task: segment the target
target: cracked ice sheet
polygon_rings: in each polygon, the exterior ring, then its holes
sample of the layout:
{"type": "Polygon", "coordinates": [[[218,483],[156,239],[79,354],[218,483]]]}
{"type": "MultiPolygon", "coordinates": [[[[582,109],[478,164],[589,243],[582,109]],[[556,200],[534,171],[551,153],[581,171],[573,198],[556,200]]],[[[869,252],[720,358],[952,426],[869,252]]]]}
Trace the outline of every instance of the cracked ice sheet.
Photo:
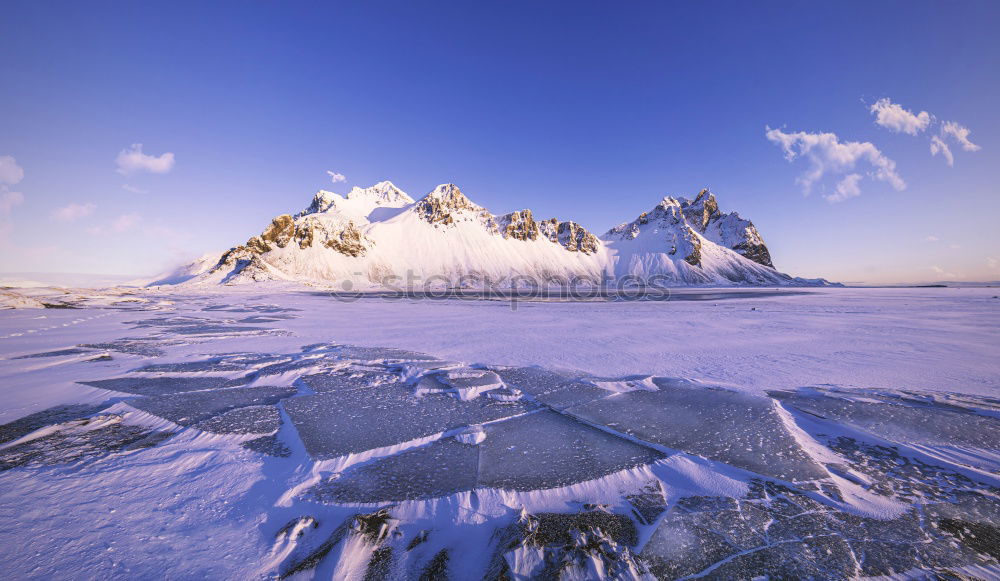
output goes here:
{"type": "MultiPolygon", "coordinates": [[[[953,290],[832,290],[808,295],[760,301],[752,314],[747,300],[722,301],[717,305],[689,302],[683,305],[599,304],[591,311],[574,304],[521,305],[515,314],[495,304],[418,303],[330,305],[332,299],[291,295],[274,299],[306,308],[311,316],[267,325],[292,331],[295,337],[230,337],[163,346],[168,362],[234,352],[298,353],[304,344],[333,341],[378,347],[386,345],[470,363],[572,367],[603,378],[644,373],[717,380],[758,392],[824,383],[891,388],[973,391],[996,387],[996,368],[982,346],[996,344],[996,318],[975,291],[958,298],[953,290]],[[878,354],[883,363],[859,356],[864,348],[878,354]]],[[[312,511],[331,528],[350,512],[333,507],[322,513],[310,505],[282,504],[285,492],[301,482],[291,475],[310,464],[300,444],[289,459],[272,459],[243,449],[224,438],[180,438],[184,435],[133,455],[102,458],[99,465],[8,470],[0,490],[0,514],[11,526],[0,544],[7,570],[26,575],[72,570],[83,576],[132,576],[218,577],[245,578],[260,575],[274,532],[290,519],[312,511]]],[[[111,362],[82,363],[62,357],[0,361],[0,382],[7,421],[66,402],[103,402],[108,393],[73,383],[78,380],[116,378],[157,359],[115,353],[111,362]]],[[[0,313],[0,336],[21,332],[0,344],[3,358],[117,340],[138,332],[119,322],[163,313],[107,311],[107,315],[98,308],[41,313],[69,323],[53,336],[53,320],[26,319],[18,313],[0,313]]],[[[611,504],[619,489],[607,483],[624,479],[618,472],[601,481],[601,491],[584,482],[534,510],[565,511],[569,500],[598,499],[611,504]]],[[[461,507],[464,497],[458,495],[428,506],[420,526],[441,528],[449,506],[461,507]]],[[[177,294],[171,298],[182,315],[207,316],[177,294]]],[[[457,513],[463,531],[478,531],[468,513],[457,513]]],[[[706,480],[716,477],[711,463],[699,464],[706,480]]],[[[237,295],[219,294],[226,301],[241,302],[237,295]]],[[[482,569],[458,569],[475,577],[482,569]]],[[[539,498],[533,492],[516,498],[539,498]]],[[[224,319],[237,313],[217,313],[224,319]]]]}

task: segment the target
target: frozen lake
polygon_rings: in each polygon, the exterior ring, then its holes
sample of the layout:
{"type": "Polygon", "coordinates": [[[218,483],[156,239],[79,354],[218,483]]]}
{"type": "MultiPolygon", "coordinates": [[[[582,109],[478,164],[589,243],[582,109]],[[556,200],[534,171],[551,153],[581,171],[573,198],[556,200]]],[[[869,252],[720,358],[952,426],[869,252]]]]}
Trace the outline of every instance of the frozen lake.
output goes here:
{"type": "Polygon", "coordinates": [[[995,288],[680,290],[670,300],[516,301],[472,295],[450,300],[379,295],[358,299],[299,289],[260,287],[189,292],[139,290],[60,294],[68,308],[0,310],[0,515],[8,525],[0,534],[0,569],[8,578],[453,578],[783,578],[833,578],[958,573],[992,579],[1000,575],[1000,301],[995,288]]]}

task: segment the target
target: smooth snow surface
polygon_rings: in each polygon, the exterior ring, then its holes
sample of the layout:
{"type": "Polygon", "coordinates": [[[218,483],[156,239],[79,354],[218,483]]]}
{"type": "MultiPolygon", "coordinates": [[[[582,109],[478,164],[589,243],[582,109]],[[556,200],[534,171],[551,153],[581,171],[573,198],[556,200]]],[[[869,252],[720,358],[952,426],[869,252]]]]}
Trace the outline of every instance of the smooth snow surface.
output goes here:
{"type": "Polygon", "coordinates": [[[709,290],[679,292],[669,301],[521,302],[363,298],[349,301],[306,287],[274,284],[234,289],[33,290],[27,302],[65,307],[0,310],[0,548],[0,570],[6,578],[417,579],[579,579],[922,578],[950,574],[997,579],[1000,526],[1000,304],[993,289],[823,289],[800,292],[709,290]]]}

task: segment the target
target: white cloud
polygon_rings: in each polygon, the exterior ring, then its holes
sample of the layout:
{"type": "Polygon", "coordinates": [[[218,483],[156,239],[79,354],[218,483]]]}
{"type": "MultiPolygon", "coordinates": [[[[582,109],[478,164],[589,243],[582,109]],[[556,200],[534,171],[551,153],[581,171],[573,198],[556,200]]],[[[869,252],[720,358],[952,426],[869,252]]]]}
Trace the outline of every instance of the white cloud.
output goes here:
{"type": "Polygon", "coordinates": [[[0,218],[3,218],[3,222],[0,226],[3,229],[0,233],[0,238],[5,238],[9,227],[8,217],[14,207],[24,202],[24,195],[20,192],[10,191],[9,186],[19,183],[24,178],[24,171],[17,163],[14,157],[10,156],[0,156],[0,218]]]}
{"type": "Polygon", "coordinates": [[[968,140],[968,136],[972,131],[956,122],[943,122],[941,129],[941,133],[942,137],[949,136],[961,146],[963,150],[972,152],[980,150],[982,148],[968,140]]]}
{"type": "Polygon", "coordinates": [[[927,129],[931,121],[931,115],[925,111],[915,114],[886,98],[882,98],[870,107],[870,112],[876,116],[876,124],[898,133],[902,132],[910,135],[915,135],[927,129]]]}
{"type": "Polygon", "coordinates": [[[153,173],[167,173],[172,169],[175,163],[174,154],[169,151],[158,156],[147,155],[142,152],[142,144],[132,144],[132,146],[128,149],[120,151],[115,161],[118,166],[118,173],[125,175],[130,175],[138,172],[145,171],[153,173]]]}
{"type": "Polygon", "coordinates": [[[837,184],[834,194],[824,195],[823,197],[828,201],[832,203],[843,201],[860,195],[860,190],[857,183],[863,178],[860,174],[854,173],[846,176],[837,184]]]}
{"type": "MultiPolygon", "coordinates": [[[[886,98],[882,98],[870,107],[870,112],[876,116],[876,124],[894,131],[915,135],[926,130],[937,118],[925,111],[915,114],[886,98]]],[[[948,141],[952,141],[957,144],[965,151],[974,152],[982,148],[969,140],[970,130],[966,127],[954,121],[947,121],[940,124],[939,134],[930,137],[930,151],[933,156],[941,155],[950,167],[954,167],[954,154],[949,145],[948,141]]]]}
{"type": "Polygon", "coordinates": [[[962,248],[961,244],[953,243],[954,244],[950,244],[949,247],[951,249],[960,249],[962,248]]]}
{"type": "Polygon", "coordinates": [[[935,135],[931,137],[930,151],[933,157],[940,153],[945,159],[947,163],[952,168],[954,164],[954,156],[949,147],[940,137],[935,135]]]}
{"type": "Polygon", "coordinates": [[[939,237],[932,235],[928,235],[925,240],[929,242],[936,242],[940,240],[939,237]]]}
{"type": "Polygon", "coordinates": [[[21,204],[24,200],[23,194],[19,192],[11,192],[5,191],[0,193],[0,215],[5,215],[9,214],[14,206],[21,204]]]}
{"type": "Polygon", "coordinates": [[[956,122],[949,121],[942,123],[939,134],[931,137],[930,152],[934,156],[940,153],[944,158],[949,166],[953,168],[954,162],[954,155],[945,139],[953,141],[957,144],[965,151],[972,152],[980,150],[980,146],[970,141],[968,136],[971,132],[968,128],[956,122]]]}
{"type": "Polygon", "coordinates": [[[346,182],[346,176],[342,174],[333,171],[327,170],[326,173],[331,178],[331,182],[333,183],[346,182]]]}
{"type": "Polygon", "coordinates": [[[993,270],[1000,270],[1000,262],[997,258],[991,257],[986,257],[986,263],[989,268],[993,270]]]}
{"type": "Polygon", "coordinates": [[[143,222],[142,216],[136,213],[122,214],[106,225],[87,228],[87,232],[92,235],[102,235],[110,233],[121,233],[133,230],[143,222]]]}
{"type": "Polygon", "coordinates": [[[10,156],[0,156],[0,184],[14,185],[20,182],[24,176],[23,168],[18,165],[14,157],[10,156]]]}
{"type": "Polygon", "coordinates": [[[956,278],[956,275],[954,273],[948,272],[938,266],[931,266],[930,269],[935,273],[943,278],[952,279],[956,278]]]}
{"type": "Polygon", "coordinates": [[[144,194],[148,193],[148,190],[141,189],[127,184],[123,184],[122,187],[123,190],[138,194],[144,194]]]}
{"type": "Polygon", "coordinates": [[[125,214],[120,216],[113,221],[111,227],[112,231],[117,232],[124,232],[133,229],[142,221],[142,217],[134,212],[129,214],[125,214]]]}
{"type": "Polygon", "coordinates": [[[822,179],[826,174],[835,175],[849,174],[838,183],[837,192],[826,197],[831,201],[838,201],[860,195],[859,181],[861,176],[853,171],[860,161],[870,165],[873,170],[867,174],[871,178],[887,182],[894,188],[900,191],[906,188],[906,184],[896,171],[896,164],[870,142],[841,142],[835,133],[810,133],[804,132],[786,133],[780,130],[766,127],[766,138],[781,147],[787,160],[791,162],[800,156],[809,159],[810,168],[796,179],[796,183],[800,184],[804,193],[809,194],[814,184],[822,179]]]}
{"type": "Polygon", "coordinates": [[[55,220],[63,222],[70,222],[78,220],[92,214],[96,208],[96,205],[92,203],[82,204],[72,203],[66,206],[58,208],[53,212],[52,216],[55,220]]]}

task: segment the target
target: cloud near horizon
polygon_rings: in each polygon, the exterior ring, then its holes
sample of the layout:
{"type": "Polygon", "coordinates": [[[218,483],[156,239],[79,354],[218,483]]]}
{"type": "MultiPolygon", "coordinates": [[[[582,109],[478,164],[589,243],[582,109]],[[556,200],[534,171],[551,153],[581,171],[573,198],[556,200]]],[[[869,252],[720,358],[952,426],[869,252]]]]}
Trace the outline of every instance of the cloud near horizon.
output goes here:
{"type": "Polygon", "coordinates": [[[24,202],[24,195],[20,192],[13,192],[3,191],[0,195],[0,215],[6,215],[10,213],[13,207],[24,202]]]}
{"type": "Polygon", "coordinates": [[[134,229],[143,222],[142,216],[137,213],[121,214],[108,224],[101,226],[95,226],[87,229],[88,233],[95,236],[113,233],[123,233],[134,229]]]}
{"type": "Polygon", "coordinates": [[[11,156],[0,156],[0,243],[6,243],[10,229],[10,215],[14,207],[23,203],[25,198],[21,192],[15,191],[10,191],[10,186],[15,185],[24,178],[24,169],[18,165],[15,158],[11,156]]]}
{"type": "Polygon", "coordinates": [[[0,156],[0,184],[7,185],[15,185],[21,181],[24,176],[24,169],[18,165],[15,158],[11,156],[0,156]]]}
{"type": "Polygon", "coordinates": [[[915,136],[920,132],[925,131],[931,123],[932,117],[928,112],[922,111],[917,115],[892,101],[888,98],[882,98],[870,107],[870,112],[876,116],[875,124],[899,133],[904,133],[915,136]]]}
{"type": "Polygon", "coordinates": [[[766,128],[766,138],[781,148],[787,161],[793,162],[798,158],[807,158],[811,166],[795,180],[807,195],[812,192],[812,187],[826,176],[841,176],[834,193],[823,196],[830,202],[838,202],[861,195],[859,183],[863,176],[854,171],[859,162],[869,164],[873,170],[867,174],[873,179],[887,182],[898,191],[906,189],[906,183],[896,171],[896,164],[870,142],[841,142],[835,133],[814,133],[802,132],[786,133],[780,129],[766,128]]]}
{"type": "Polygon", "coordinates": [[[130,148],[121,150],[116,158],[117,172],[123,175],[131,175],[142,171],[161,174],[169,172],[176,164],[173,152],[167,152],[157,156],[149,155],[142,152],[142,143],[135,143],[130,148]]]}
{"type": "Polygon", "coordinates": [[[90,203],[84,204],[70,203],[69,205],[55,209],[52,215],[53,219],[62,222],[72,222],[88,216],[92,214],[96,208],[96,204],[90,203]]]}

